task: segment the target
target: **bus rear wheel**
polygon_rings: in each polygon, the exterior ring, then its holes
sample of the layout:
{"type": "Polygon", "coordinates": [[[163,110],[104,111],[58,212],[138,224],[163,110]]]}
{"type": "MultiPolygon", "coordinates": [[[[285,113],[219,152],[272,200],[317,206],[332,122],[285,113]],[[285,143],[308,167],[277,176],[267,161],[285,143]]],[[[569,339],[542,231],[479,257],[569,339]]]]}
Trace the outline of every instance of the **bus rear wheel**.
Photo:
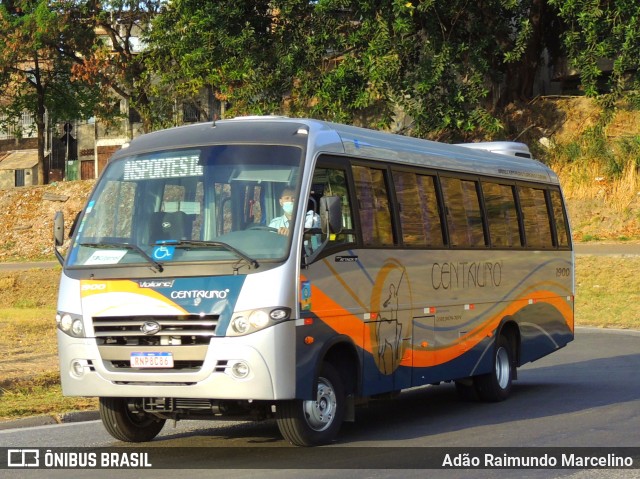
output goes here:
{"type": "Polygon", "coordinates": [[[493,367],[490,373],[480,376],[474,378],[475,388],[481,400],[489,402],[497,402],[505,400],[509,395],[511,390],[514,373],[513,353],[510,341],[504,335],[500,335],[497,340],[496,345],[494,350],[493,367]]]}
{"type": "Polygon", "coordinates": [[[345,399],[344,388],[340,376],[331,364],[324,363],[315,383],[315,399],[309,400],[296,400],[284,401],[278,404],[276,410],[276,418],[279,429],[284,438],[294,445],[301,446],[315,446],[329,443],[337,436],[345,413],[345,399]]]}
{"type": "Polygon", "coordinates": [[[152,440],[162,430],[166,420],[157,418],[142,411],[135,411],[127,398],[119,398],[101,397],[99,400],[99,409],[102,422],[107,432],[116,439],[126,442],[144,442],[152,440]]]}

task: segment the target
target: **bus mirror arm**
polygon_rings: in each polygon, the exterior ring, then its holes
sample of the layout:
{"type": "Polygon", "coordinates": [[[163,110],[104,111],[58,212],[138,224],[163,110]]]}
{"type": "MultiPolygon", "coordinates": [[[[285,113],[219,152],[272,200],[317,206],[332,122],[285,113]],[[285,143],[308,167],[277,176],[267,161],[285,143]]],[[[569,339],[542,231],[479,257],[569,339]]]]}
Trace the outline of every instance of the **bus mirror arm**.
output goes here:
{"type": "Polygon", "coordinates": [[[53,227],[54,245],[54,252],[56,257],[62,266],[64,262],[64,258],[58,249],[64,242],[64,215],[62,211],[57,211],[54,217],[53,227]]]}

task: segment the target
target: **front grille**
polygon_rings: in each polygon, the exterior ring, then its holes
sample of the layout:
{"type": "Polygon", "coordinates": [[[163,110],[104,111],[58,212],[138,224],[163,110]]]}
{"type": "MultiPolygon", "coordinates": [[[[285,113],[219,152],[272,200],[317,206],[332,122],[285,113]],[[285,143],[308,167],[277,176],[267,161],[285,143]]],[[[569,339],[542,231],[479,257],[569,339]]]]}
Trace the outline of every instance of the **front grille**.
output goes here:
{"type": "Polygon", "coordinates": [[[194,372],[201,369],[205,359],[209,343],[214,336],[219,317],[214,315],[153,316],[120,317],[92,317],[95,337],[104,366],[112,372],[146,372],[153,371],[159,374],[170,372],[194,372]],[[173,368],[131,368],[131,352],[169,352],[173,358],[173,368]]]}
{"type": "Polygon", "coordinates": [[[219,315],[182,315],[179,316],[94,317],[92,318],[95,335],[98,345],[145,346],[164,346],[197,345],[209,344],[210,340],[214,335],[219,319],[219,315]],[[148,334],[142,331],[144,323],[156,323],[160,326],[160,330],[154,334],[148,334]]]}

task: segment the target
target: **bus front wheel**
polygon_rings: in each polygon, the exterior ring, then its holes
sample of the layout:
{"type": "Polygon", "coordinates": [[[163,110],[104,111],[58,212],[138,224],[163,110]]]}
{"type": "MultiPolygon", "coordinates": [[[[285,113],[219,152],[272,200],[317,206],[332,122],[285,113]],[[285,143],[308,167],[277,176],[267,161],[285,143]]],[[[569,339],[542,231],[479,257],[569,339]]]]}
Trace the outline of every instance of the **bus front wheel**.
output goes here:
{"type": "Polygon", "coordinates": [[[481,400],[489,402],[496,402],[505,400],[510,394],[514,372],[513,353],[510,341],[504,335],[500,335],[497,340],[496,345],[494,350],[493,367],[490,373],[480,376],[474,377],[475,388],[481,400]]]}
{"type": "Polygon", "coordinates": [[[311,400],[294,400],[284,401],[278,404],[276,410],[276,418],[279,429],[284,438],[293,444],[299,446],[315,446],[329,443],[336,437],[341,426],[345,412],[345,399],[344,388],[340,376],[331,364],[324,363],[315,383],[315,398],[311,400]]]}
{"type": "Polygon", "coordinates": [[[116,439],[126,442],[144,442],[152,440],[162,430],[166,420],[157,418],[142,411],[136,411],[130,404],[128,398],[119,398],[101,397],[99,400],[99,409],[102,422],[107,432],[116,439]]]}

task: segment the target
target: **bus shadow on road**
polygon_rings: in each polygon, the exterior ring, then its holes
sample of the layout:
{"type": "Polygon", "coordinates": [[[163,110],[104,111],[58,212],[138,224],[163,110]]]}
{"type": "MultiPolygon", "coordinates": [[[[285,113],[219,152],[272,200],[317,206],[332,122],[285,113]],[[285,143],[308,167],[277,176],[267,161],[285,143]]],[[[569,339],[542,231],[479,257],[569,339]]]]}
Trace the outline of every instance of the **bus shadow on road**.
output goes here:
{"type": "Polygon", "coordinates": [[[405,391],[397,399],[373,402],[367,408],[358,409],[356,422],[345,426],[340,437],[341,442],[357,443],[361,441],[398,440],[439,435],[479,427],[558,416],[640,400],[640,381],[632,380],[640,369],[640,353],[518,371],[518,380],[514,382],[510,396],[506,401],[495,403],[464,401],[457,394],[453,383],[444,383],[440,385],[405,391]]]}
{"type": "MultiPolygon", "coordinates": [[[[457,394],[453,383],[443,383],[438,386],[428,386],[405,391],[394,399],[374,400],[364,407],[356,408],[356,423],[344,423],[336,444],[357,444],[362,442],[393,441],[433,437],[435,442],[443,435],[480,427],[493,426],[558,416],[640,400],[640,382],[631,380],[640,368],[640,353],[520,370],[509,399],[498,403],[486,403],[461,400],[457,394]]],[[[165,426],[165,433],[148,445],[157,446],[163,445],[196,447],[219,446],[231,447],[262,446],[281,446],[285,444],[273,419],[260,422],[216,422],[209,428],[203,420],[192,430],[169,430],[170,425],[165,426]]],[[[484,445],[481,438],[474,439],[469,437],[469,445],[484,445]]]]}

